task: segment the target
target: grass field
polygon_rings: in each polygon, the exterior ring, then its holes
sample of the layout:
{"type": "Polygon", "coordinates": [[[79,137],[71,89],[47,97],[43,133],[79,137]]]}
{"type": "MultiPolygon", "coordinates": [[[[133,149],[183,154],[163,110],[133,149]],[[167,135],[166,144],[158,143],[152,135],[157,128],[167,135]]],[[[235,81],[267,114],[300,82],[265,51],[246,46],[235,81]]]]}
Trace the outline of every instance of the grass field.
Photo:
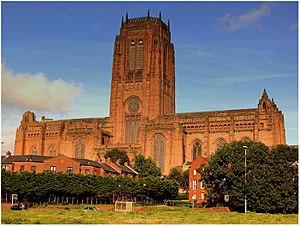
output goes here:
{"type": "MultiPolygon", "coordinates": [[[[133,212],[115,212],[111,210],[107,211],[89,212],[82,211],[83,206],[79,205],[80,206],[68,206],[66,210],[64,206],[49,206],[45,208],[32,208],[26,211],[20,211],[2,210],[1,223],[4,224],[84,224],[298,224],[298,215],[296,214],[285,215],[281,214],[267,214],[249,213],[245,214],[233,212],[209,212],[202,210],[193,210],[187,207],[171,207],[163,206],[144,208],[143,211],[133,212]]],[[[108,208],[112,209],[112,205],[108,208]]]]}

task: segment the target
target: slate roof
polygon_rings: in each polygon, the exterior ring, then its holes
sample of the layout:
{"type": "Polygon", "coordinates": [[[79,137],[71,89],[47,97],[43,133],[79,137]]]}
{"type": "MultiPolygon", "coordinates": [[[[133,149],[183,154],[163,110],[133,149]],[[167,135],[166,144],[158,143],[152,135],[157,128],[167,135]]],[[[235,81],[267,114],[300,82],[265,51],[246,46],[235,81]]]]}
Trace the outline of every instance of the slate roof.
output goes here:
{"type": "Polygon", "coordinates": [[[17,162],[45,162],[43,161],[50,158],[54,158],[53,157],[47,156],[29,155],[14,155],[12,156],[7,157],[5,156],[1,156],[1,163],[12,164],[10,163],[17,162]]]}
{"type": "Polygon", "coordinates": [[[115,173],[119,173],[120,175],[120,172],[115,169],[115,168],[110,165],[104,163],[100,163],[103,167],[102,168],[107,171],[109,171],[115,173]]]}
{"type": "Polygon", "coordinates": [[[102,168],[106,171],[112,172],[115,173],[121,173],[115,169],[111,166],[107,164],[87,159],[80,159],[72,158],[76,161],[80,163],[80,165],[89,166],[93,166],[98,168],[102,168]]]}
{"type": "Polygon", "coordinates": [[[125,165],[117,164],[122,170],[123,171],[128,173],[135,174],[137,175],[138,173],[130,167],[125,165]]]}
{"type": "Polygon", "coordinates": [[[88,166],[92,166],[100,168],[102,167],[100,163],[92,160],[86,159],[81,159],[71,158],[74,160],[80,163],[80,165],[88,166]]]}

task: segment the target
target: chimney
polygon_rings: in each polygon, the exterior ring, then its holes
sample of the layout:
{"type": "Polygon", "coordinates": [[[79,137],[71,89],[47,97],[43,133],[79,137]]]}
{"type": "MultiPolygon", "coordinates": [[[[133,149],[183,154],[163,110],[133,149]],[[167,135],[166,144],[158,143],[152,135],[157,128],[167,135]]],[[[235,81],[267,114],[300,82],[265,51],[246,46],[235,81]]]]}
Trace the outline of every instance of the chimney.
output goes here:
{"type": "Polygon", "coordinates": [[[11,156],[11,153],[9,149],[6,151],[6,157],[5,155],[6,158],[11,156]]]}

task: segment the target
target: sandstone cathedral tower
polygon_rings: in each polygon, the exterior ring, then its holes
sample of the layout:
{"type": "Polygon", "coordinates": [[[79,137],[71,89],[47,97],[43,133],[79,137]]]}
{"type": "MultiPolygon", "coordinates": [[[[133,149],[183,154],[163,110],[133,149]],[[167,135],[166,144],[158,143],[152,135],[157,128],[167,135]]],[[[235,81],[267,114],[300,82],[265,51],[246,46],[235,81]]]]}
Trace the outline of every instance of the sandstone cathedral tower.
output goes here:
{"type": "Polygon", "coordinates": [[[126,151],[132,159],[136,153],[151,157],[161,169],[164,174],[168,174],[171,168],[178,166],[186,167],[199,155],[209,158],[222,144],[236,140],[246,140],[261,141],[270,147],[286,143],[283,114],[277,107],[273,99],[269,99],[265,89],[256,108],[205,112],[175,113],[175,83],[174,46],[171,41],[170,23],[164,23],[161,18],[161,13],[158,17],[151,17],[149,11],[147,16],[138,18],[122,18],[120,33],[115,39],[114,46],[109,117],[103,118],[90,118],[63,120],[54,120],[43,117],[38,121],[33,112],[25,112],[20,125],[17,130],[14,151],[15,155],[31,155],[54,156],[61,154],[74,158],[81,158],[102,161],[106,151],[116,148],[126,151]]]}

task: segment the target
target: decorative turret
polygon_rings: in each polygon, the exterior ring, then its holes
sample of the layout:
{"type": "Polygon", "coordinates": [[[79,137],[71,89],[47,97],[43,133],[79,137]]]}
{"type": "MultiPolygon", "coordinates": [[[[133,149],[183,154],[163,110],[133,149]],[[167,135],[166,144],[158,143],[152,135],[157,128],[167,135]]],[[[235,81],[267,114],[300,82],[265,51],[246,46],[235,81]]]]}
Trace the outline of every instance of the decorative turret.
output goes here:
{"type": "Polygon", "coordinates": [[[264,87],[263,93],[261,99],[269,99],[268,95],[267,94],[266,90],[264,87]]]}

